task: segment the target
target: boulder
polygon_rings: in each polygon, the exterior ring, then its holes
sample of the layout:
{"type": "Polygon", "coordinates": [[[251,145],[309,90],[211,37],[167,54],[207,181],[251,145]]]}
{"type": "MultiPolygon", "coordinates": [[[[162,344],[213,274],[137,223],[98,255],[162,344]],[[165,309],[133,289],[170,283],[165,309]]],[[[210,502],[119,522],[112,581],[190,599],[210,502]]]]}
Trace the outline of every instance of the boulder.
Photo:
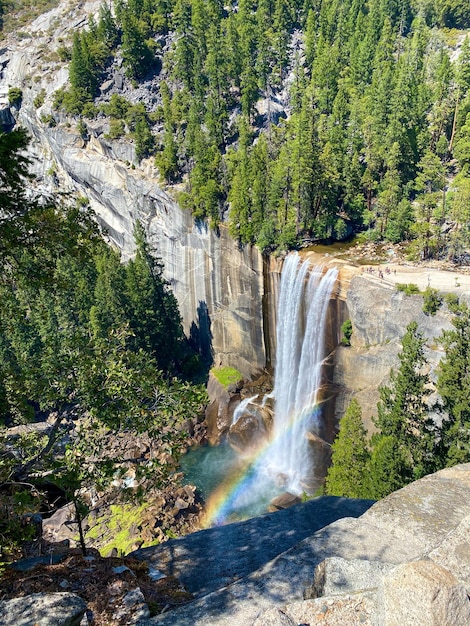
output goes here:
{"type": "Polygon", "coordinates": [[[78,626],[87,608],[85,601],[73,593],[63,592],[65,593],[38,593],[27,596],[0,602],[0,623],[4,626],[30,626],[34,625],[43,626],[78,626]]]}
{"type": "Polygon", "coordinates": [[[451,571],[456,577],[466,588],[467,592],[470,597],[470,515],[460,523],[452,533],[450,533],[438,547],[427,554],[428,558],[451,571]]]}
{"type": "Polygon", "coordinates": [[[470,602],[464,587],[450,571],[431,561],[421,560],[402,564],[384,577],[379,591],[381,610],[379,621],[383,626],[447,626],[466,625],[470,624],[470,602]]]}
{"type": "Polygon", "coordinates": [[[295,624],[315,624],[319,623],[323,626],[372,626],[374,622],[375,601],[374,597],[366,593],[337,596],[297,602],[290,604],[285,607],[286,612],[293,620],[295,624]]]}
{"type": "Polygon", "coordinates": [[[301,500],[299,496],[286,492],[274,498],[271,502],[269,507],[269,511],[276,511],[288,508],[296,504],[300,504],[301,500]]]}
{"type": "Polygon", "coordinates": [[[210,373],[207,387],[210,403],[206,410],[206,416],[207,432],[209,440],[212,445],[218,444],[223,436],[228,432],[232,423],[234,411],[239,404],[241,397],[239,392],[243,386],[243,381],[225,388],[212,373],[210,373]]]}
{"type": "Polygon", "coordinates": [[[231,425],[228,433],[227,440],[231,447],[242,454],[253,452],[266,441],[268,434],[261,416],[254,412],[250,411],[242,415],[235,423],[231,425]]]}

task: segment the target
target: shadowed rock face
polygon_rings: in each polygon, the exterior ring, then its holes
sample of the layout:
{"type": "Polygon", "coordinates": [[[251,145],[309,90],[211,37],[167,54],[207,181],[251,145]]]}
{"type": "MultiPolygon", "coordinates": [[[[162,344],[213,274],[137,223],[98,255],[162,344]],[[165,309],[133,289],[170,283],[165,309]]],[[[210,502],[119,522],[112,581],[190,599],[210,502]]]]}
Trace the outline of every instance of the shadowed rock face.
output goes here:
{"type": "Polygon", "coordinates": [[[131,554],[153,565],[166,574],[172,574],[182,581],[189,591],[197,597],[202,597],[247,576],[267,564],[280,554],[328,524],[343,517],[357,517],[363,513],[372,505],[372,501],[323,496],[302,504],[286,509],[240,522],[201,531],[176,540],[171,540],[159,546],[139,550],[131,554]]]}

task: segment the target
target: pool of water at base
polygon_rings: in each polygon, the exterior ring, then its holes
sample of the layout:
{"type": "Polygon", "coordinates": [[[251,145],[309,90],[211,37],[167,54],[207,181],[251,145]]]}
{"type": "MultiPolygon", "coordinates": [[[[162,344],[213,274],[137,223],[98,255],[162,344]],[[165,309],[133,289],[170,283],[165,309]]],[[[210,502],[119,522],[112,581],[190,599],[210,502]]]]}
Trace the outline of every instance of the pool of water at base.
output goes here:
{"type": "Polygon", "coordinates": [[[214,525],[247,519],[267,512],[270,502],[278,495],[283,493],[283,489],[257,465],[241,458],[228,444],[223,443],[217,446],[203,446],[190,449],[180,460],[180,468],[184,475],[184,483],[196,486],[208,509],[220,509],[219,515],[216,510],[210,525],[214,525]]]}

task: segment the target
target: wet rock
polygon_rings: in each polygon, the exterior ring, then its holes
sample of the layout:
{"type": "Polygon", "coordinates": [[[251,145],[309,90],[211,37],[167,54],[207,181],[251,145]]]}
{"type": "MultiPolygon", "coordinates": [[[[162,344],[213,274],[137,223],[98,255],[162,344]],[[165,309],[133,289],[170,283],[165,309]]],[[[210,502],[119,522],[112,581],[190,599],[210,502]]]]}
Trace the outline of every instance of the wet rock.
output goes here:
{"type": "Polygon", "coordinates": [[[206,409],[205,418],[207,426],[207,432],[209,440],[212,445],[218,444],[223,436],[227,433],[232,423],[233,418],[233,414],[240,401],[239,385],[233,385],[231,390],[220,383],[211,372],[207,387],[210,403],[206,409]]]}
{"type": "Polygon", "coordinates": [[[299,496],[292,494],[288,492],[285,492],[272,500],[269,507],[269,511],[272,512],[279,510],[285,509],[290,507],[301,502],[301,498],[299,496]]]}
{"type": "Polygon", "coordinates": [[[255,450],[266,441],[268,433],[260,415],[257,413],[246,413],[239,418],[236,423],[231,425],[228,433],[227,440],[234,449],[243,454],[249,453],[255,450]]]}

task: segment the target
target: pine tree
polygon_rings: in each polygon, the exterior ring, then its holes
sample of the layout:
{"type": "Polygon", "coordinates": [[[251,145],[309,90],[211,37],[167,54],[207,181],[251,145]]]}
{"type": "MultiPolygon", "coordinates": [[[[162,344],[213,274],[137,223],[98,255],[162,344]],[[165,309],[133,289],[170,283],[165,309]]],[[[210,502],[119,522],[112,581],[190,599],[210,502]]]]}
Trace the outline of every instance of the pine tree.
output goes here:
{"type": "Polygon", "coordinates": [[[407,483],[402,479],[407,472],[407,463],[403,456],[403,451],[397,439],[392,435],[377,435],[372,438],[372,447],[370,459],[367,469],[367,476],[365,488],[365,493],[368,498],[376,499],[380,499],[401,488],[407,483]]]}
{"type": "MultiPolygon", "coordinates": [[[[435,426],[429,415],[429,408],[426,400],[430,393],[429,376],[425,371],[426,361],[424,353],[425,340],[416,323],[411,321],[402,340],[402,350],[399,356],[400,365],[397,371],[392,371],[390,377],[390,385],[380,387],[380,401],[378,405],[378,415],[374,421],[382,437],[394,437],[396,444],[395,450],[397,457],[396,467],[400,468],[402,486],[425,475],[434,469],[433,451],[435,442],[435,426]]],[[[373,450],[380,441],[379,437],[373,446],[373,450]]]]}
{"type": "Polygon", "coordinates": [[[136,79],[145,75],[149,70],[152,64],[153,58],[153,54],[146,41],[143,30],[142,25],[134,15],[128,9],[123,13],[122,22],[122,47],[123,61],[126,68],[126,72],[129,77],[136,79]]]}
{"type": "Polygon", "coordinates": [[[470,310],[464,303],[453,308],[454,316],[452,323],[455,329],[449,330],[444,330],[440,338],[440,342],[445,351],[445,356],[439,363],[438,370],[437,389],[442,399],[443,420],[441,430],[441,438],[439,456],[440,466],[447,466],[470,461],[470,310]]]}
{"type": "Polygon", "coordinates": [[[362,413],[361,408],[357,400],[353,398],[340,422],[340,430],[332,446],[332,464],[328,471],[325,485],[327,494],[332,495],[356,498],[367,497],[367,469],[370,455],[367,444],[367,434],[362,421],[362,413]]]}
{"type": "Polygon", "coordinates": [[[160,369],[166,372],[174,372],[181,355],[183,336],[182,324],[176,300],[163,276],[163,263],[151,255],[142,226],[137,224],[135,230],[137,249],[135,258],[129,261],[125,269],[125,280],[126,302],[130,326],[135,338],[133,342],[136,350],[142,349],[154,358],[160,369]]]}

